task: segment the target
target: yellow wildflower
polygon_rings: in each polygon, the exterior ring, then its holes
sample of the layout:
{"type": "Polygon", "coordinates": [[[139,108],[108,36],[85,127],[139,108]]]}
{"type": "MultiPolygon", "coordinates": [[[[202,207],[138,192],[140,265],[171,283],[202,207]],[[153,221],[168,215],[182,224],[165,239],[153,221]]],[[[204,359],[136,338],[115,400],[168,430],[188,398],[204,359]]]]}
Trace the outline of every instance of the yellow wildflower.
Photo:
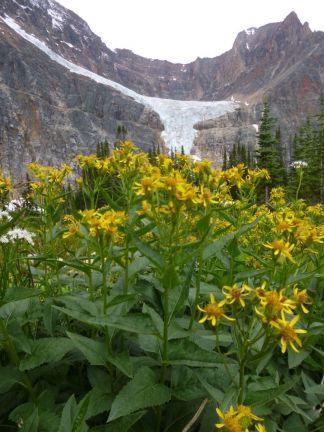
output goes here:
{"type": "Polygon", "coordinates": [[[240,404],[241,405],[238,405],[236,410],[241,425],[246,431],[246,428],[250,426],[253,422],[254,421],[262,421],[263,419],[253,414],[251,408],[248,406],[240,404]]]}
{"type": "Polygon", "coordinates": [[[201,204],[205,207],[207,207],[208,204],[213,203],[217,203],[218,201],[217,197],[214,195],[212,193],[209,188],[204,187],[200,187],[200,190],[195,198],[192,199],[193,202],[197,204],[201,204]]]}
{"type": "Polygon", "coordinates": [[[64,220],[67,224],[68,231],[62,234],[64,239],[74,235],[78,233],[79,231],[79,224],[77,220],[71,215],[66,215],[65,217],[64,215],[64,220]]]}
{"type": "Polygon", "coordinates": [[[282,353],[285,353],[287,349],[287,342],[295,352],[299,352],[295,344],[302,348],[302,343],[298,336],[300,334],[307,333],[307,331],[303,329],[295,329],[294,326],[299,320],[299,316],[297,314],[291,321],[287,321],[282,313],[282,319],[278,319],[275,321],[271,321],[270,324],[277,329],[278,329],[281,336],[281,349],[282,353]]]}
{"type": "Polygon", "coordinates": [[[256,431],[257,432],[266,432],[265,426],[260,423],[259,423],[255,425],[256,431]]]}
{"type": "Polygon", "coordinates": [[[248,285],[244,284],[243,284],[240,288],[236,282],[233,286],[223,286],[222,290],[225,296],[226,302],[228,304],[232,304],[237,301],[242,305],[240,306],[245,307],[245,304],[244,297],[248,296],[252,290],[248,285]]]}
{"type": "Polygon", "coordinates": [[[136,182],[134,188],[136,192],[136,195],[147,195],[159,189],[162,185],[160,181],[159,177],[149,176],[145,176],[139,181],[141,182],[136,182]]]}
{"type": "Polygon", "coordinates": [[[211,321],[212,326],[216,326],[217,322],[217,320],[221,318],[219,317],[223,317],[228,320],[233,321],[236,319],[232,318],[231,318],[226,315],[225,316],[224,310],[222,306],[226,303],[225,299],[218,303],[215,300],[214,296],[211,292],[210,295],[210,302],[203,308],[198,305],[197,308],[198,306],[199,311],[205,313],[205,316],[198,321],[200,323],[204,323],[207,319],[207,321],[211,321]]]}
{"type": "Polygon", "coordinates": [[[290,252],[291,252],[295,245],[285,241],[281,239],[277,240],[275,240],[270,243],[266,243],[263,245],[267,248],[272,249],[275,256],[288,258],[291,262],[295,262],[290,252]]]}
{"type": "Polygon", "coordinates": [[[279,293],[276,291],[264,291],[264,284],[263,287],[256,289],[256,294],[260,300],[260,302],[262,309],[255,308],[256,313],[261,317],[263,322],[269,322],[272,320],[277,319],[278,315],[282,314],[284,312],[289,314],[293,314],[293,310],[296,306],[295,302],[283,295],[284,290],[282,289],[279,293]]]}
{"type": "Polygon", "coordinates": [[[241,425],[236,411],[235,411],[233,406],[231,406],[229,410],[227,412],[223,413],[222,412],[219,408],[215,408],[218,415],[222,421],[222,423],[216,423],[216,428],[221,429],[225,429],[226,432],[244,432],[244,430],[241,425]]]}
{"type": "Polygon", "coordinates": [[[301,291],[296,287],[294,287],[293,292],[293,301],[298,305],[300,305],[303,311],[303,312],[307,314],[309,311],[305,306],[305,304],[310,303],[308,300],[308,294],[306,290],[307,289],[305,289],[301,291]]]}

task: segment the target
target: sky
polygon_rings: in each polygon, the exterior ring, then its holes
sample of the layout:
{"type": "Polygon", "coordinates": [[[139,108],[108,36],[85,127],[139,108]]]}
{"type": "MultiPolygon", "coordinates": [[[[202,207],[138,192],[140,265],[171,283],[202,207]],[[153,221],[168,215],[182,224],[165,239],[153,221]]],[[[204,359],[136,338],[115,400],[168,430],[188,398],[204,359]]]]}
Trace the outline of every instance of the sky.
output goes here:
{"type": "Polygon", "coordinates": [[[166,60],[176,63],[188,63],[199,57],[215,57],[230,49],[238,33],[243,30],[252,27],[259,27],[268,23],[282,21],[291,11],[295,11],[302,23],[308,22],[311,29],[324,31],[324,0],[272,0],[268,1],[252,0],[114,0],[56,0],[61,4],[75,12],[88,23],[93,32],[97,34],[110,49],[123,48],[130,49],[135,53],[145,57],[166,60]]]}

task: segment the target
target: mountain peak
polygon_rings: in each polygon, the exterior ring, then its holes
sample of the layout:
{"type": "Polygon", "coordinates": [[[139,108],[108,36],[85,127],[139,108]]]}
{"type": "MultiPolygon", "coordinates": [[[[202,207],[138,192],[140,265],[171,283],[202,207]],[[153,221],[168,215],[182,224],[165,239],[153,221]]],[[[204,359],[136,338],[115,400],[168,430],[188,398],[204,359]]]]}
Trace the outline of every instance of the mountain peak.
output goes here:
{"type": "Polygon", "coordinates": [[[311,33],[311,31],[307,23],[302,24],[297,15],[296,12],[292,11],[284,20],[281,24],[280,26],[280,30],[285,32],[289,34],[289,38],[291,38],[291,42],[295,39],[306,37],[311,33]]]}
{"type": "Polygon", "coordinates": [[[291,26],[291,25],[298,26],[302,26],[301,22],[298,17],[296,13],[296,12],[293,11],[288,14],[288,16],[284,19],[283,24],[285,24],[291,26]]]}

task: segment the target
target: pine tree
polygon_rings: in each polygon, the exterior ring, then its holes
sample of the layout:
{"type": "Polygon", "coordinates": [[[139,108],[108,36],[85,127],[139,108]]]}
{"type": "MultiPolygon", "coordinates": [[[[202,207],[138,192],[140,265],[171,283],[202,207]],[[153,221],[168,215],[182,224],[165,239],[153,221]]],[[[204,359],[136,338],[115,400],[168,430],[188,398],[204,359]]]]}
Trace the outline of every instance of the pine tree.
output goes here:
{"type": "Polygon", "coordinates": [[[322,94],[320,98],[320,110],[317,116],[318,125],[317,140],[318,148],[316,152],[316,161],[315,161],[319,171],[319,200],[322,204],[324,201],[324,94],[322,94]]]}
{"type": "Polygon", "coordinates": [[[268,202],[269,194],[269,187],[273,187],[283,185],[284,178],[283,177],[284,170],[283,159],[281,144],[279,141],[280,134],[278,133],[277,138],[273,131],[275,124],[275,120],[272,116],[269,103],[265,102],[258,134],[258,147],[256,154],[257,164],[259,168],[266,168],[269,172],[271,179],[263,184],[265,195],[265,201],[268,202]]]}
{"type": "MultiPolygon", "coordinates": [[[[295,137],[293,144],[293,161],[304,161],[308,166],[304,169],[303,176],[302,186],[299,197],[312,202],[320,201],[323,197],[322,187],[323,179],[323,151],[324,109],[324,103],[323,108],[321,107],[320,112],[321,113],[314,117],[319,121],[312,124],[310,119],[308,118],[295,137]],[[323,122],[321,117],[323,114],[323,122]]],[[[291,167],[289,174],[289,192],[293,195],[298,185],[299,179],[295,169],[291,167]]]]}

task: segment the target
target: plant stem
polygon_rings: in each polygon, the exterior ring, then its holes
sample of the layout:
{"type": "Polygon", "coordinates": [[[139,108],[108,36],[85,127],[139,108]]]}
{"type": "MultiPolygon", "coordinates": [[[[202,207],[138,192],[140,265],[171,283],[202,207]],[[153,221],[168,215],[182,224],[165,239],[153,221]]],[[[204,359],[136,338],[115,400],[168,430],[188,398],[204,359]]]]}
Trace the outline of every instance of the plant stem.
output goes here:
{"type": "Polygon", "coordinates": [[[106,262],[104,250],[104,240],[102,236],[101,235],[99,240],[100,244],[100,254],[101,262],[102,282],[103,303],[103,313],[105,314],[107,309],[108,303],[107,276],[106,262]]]}
{"type": "Polygon", "coordinates": [[[202,263],[202,259],[201,254],[198,259],[198,271],[196,275],[196,290],[194,303],[193,312],[192,310],[190,321],[188,330],[190,330],[192,327],[194,322],[196,311],[197,306],[199,298],[200,292],[201,281],[202,263]]]}
{"type": "Polygon", "coordinates": [[[299,173],[299,182],[298,187],[296,191],[296,201],[298,200],[298,196],[300,191],[302,180],[303,174],[303,170],[301,169],[299,173]]]}
{"type": "Polygon", "coordinates": [[[123,293],[124,295],[128,294],[129,276],[129,239],[128,235],[126,239],[125,252],[125,262],[124,281],[123,293]]]}

